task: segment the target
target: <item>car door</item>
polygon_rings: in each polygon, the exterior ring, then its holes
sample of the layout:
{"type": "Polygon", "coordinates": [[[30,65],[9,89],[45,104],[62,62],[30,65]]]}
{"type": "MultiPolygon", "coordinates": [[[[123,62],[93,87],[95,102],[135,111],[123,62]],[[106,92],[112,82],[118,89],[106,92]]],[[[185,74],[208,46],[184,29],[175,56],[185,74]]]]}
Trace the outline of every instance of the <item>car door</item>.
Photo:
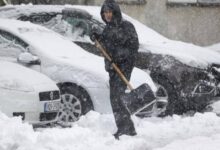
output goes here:
{"type": "Polygon", "coordinates": [[[29,44],[28,44],[20,38],[13,34],[4,30],[0,29],[0,59],[3,60],[9,61],[11,62],[18,63],[25,66],[40,72],[40,65],[38,64],[32,64],[20,63],[18,60],[19,56],[23,53],[30,53],[29,48],[30,48],[29,44]]]}

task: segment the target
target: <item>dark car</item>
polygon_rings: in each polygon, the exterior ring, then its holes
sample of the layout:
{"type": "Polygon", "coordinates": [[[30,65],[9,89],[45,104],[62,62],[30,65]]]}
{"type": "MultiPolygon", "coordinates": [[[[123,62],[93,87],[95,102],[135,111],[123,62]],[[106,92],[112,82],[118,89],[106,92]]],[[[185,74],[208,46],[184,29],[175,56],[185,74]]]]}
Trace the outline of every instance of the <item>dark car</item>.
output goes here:
{"type": "MultiPolygon", "coordinates": [[[[143,69],[149,73],[154,82],[158,84],[157,97],[168,97],[169,112],[168,110],[167,113],[172,114],[181,114],[190,111],[194,111],[203,112],[209,110],[212,103],[218,99],[219,91],[219,86],[220,77],[218,69],[220,66],[220,54],[192,44],[170,40],[162,36],[146,26],[124,14],[123,17],[133,23],[138,33],[140,42],[139,54],[137,55],[136,67],[143,69]]],[[[14,18],[19,20],[28,21],[45,26],[65,36],[86,50],[97,55],[101,55],[89,38],[90,31],[95,28],[100,34],[105,26],[100,16],[100,7],[84,6],[75,6],[71,5],[65,6],[37,5],[39,6],[31,5],[27,5],[25,6],[8,6],[0,8],[0,17],[14,18]]],[[[143,113],[142,116],[147,116],[148,114],[143,113]]]]}

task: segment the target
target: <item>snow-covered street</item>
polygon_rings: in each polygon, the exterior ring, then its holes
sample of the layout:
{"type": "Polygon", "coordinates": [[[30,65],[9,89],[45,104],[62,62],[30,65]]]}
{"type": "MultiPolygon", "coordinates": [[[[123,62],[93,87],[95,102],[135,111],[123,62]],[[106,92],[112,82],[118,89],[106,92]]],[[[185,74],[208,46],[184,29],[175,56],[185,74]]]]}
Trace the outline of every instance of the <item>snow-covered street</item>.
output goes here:
{"type": "Polygon", "coordinates": [[[193,3],[189,0],[162,0],[158,1],[148,0],[133,0],[120,2],[129,2],[125,8],[131,12],[135,10],[138,16],[129,16],[121,11],[120,5],[123,5],[122,11],[125,4],[112,0],[103,0],[102,4],[91,5],[86,2],[77,4],[68,3],[63,0],[55,2],[49,0],[33,1],[28,4],[21,4],[21,0],[15,4],[8,0],[2,0],[6,6],[0,6],[0,130],[0,150],[220,150],[220,48],[218,32],[220,20],[217,10],[214,6],[220,6],[220,2],[210,2],[202,3],[198,0],[193,3]],[[108,57],[100,57],[100,47],[104,48],[104,53],[108,53],[108,57]],[[212,46],[202,47],[194,44],[200,41],[202,46],[212,41],[212,46]],[[152,116],[147,118],[139,118],[131,115],[133,123],[130,119],[130,114],[136,114],[140,116],[152,116]],[[62,122],[68,122],[69,127],[62,127],[62,122]],[[37,123],[45,126],[33,128],[37,123]],[[214,41],[207,40],[204,44],[204,40],[209,38],[214,41]],[[164,119],[156,116],[165,116],[164,119]],[[183,114],[182,116],[172,114],[183,114]],[[204,14],[211,14],[211,17],[204,14]],[[118,130],[117,134],[113,135],[118,130]]]}
{"type": "Polygon", "coordinates": [[[162,150],[219,150],[220,144],[220,118],[213,113],[208,113],[202,114],[198,113],[193,117],[176,116],[163,118],[149,118],[141,119],[133,116],[133,118],[138,135],[134,137],[122,136],[120,137],[120,141],[114,139],[112,135],[116,129],[112,115],[102,115],[96,112],[91,112],[84,116],[77,122],[73,123],[71,128],[50,128],[33,130],[32,126],[26,123],[23,123],[19,117],[15,118],[7,118],[4,114],[0,113],[0,126],[1,130],[0,135],[0,150],[89,150],[162,150]]]}

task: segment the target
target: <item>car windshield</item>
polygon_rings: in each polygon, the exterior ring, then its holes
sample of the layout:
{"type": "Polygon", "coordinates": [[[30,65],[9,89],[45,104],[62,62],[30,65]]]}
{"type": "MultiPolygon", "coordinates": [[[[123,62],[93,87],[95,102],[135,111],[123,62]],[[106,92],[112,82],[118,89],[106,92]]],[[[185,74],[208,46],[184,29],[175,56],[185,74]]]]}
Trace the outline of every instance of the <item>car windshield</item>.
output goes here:
{"type": "Polygon", "coordinates": [[[64,21],[66,21],[70,24],[72,25],[72,30],[73,34],[74,32],[78,32],[78,33],[80,36],[89,35],[89,25],[86,21],[86,20],[79,18],[68,17],[64,19],[66,20],[64,21]]]}
{"type": "Polygon", "coordinates": [[[101,23],[96,20],[92,19],[79,18],[70,16],[65,16],[67,17],[63,18],[64,22],[67,22],[66,27],[70,29],[69,30],[66,34],[70,34],[66,36],[70,37],[74,37],[72,39],[75,41],[87,41],[93,27],[95,26],[98,31],[96,31],[100,33],[102,32],[104,28],[104,24],[101,23]]]}

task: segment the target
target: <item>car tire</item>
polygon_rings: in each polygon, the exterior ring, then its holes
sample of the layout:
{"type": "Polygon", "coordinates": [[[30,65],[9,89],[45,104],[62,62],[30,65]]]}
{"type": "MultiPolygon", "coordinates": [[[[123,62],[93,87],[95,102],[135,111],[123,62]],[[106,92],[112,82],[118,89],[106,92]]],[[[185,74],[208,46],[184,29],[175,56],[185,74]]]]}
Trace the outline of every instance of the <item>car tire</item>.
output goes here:
{"type": "Polygon", "coordinates": [[[166,89],[162,86],[158,84],[156,84],[157,88],[157,90],[155,94],[156,98],[156,101],[150,105],[142,110],[138,113],[137,112],[136,116],[141,118],[150,117],[155,117],[159,116],[163,113],[165,112],[167,106],[168,100],[168,95],[166,89]]]}
{"type": "Polygon", "coordinates": [[[180,97],[179,90],[175,88],[174,84],[171,83],[165,76],[161,75],[155,75],[155,73],[152,77],[154,82],[165,89],[168,97],[168,102],[166,106],[166,110],[157,116],[161,117],[168,116],[168,115],[172,116],[173,114],[177,114],[179,115],[183,113],[184,111],[184,106],[185,106],[181,100],[180,101],[180,97]]]}
{"type": "Polygon", "coordinates": [[[91,110],[94,110],[94,107],[90,97],[86,91],[81,87],[74,84],[61,84],[57,86],[59,86],[61,94],[61,104],[59,114],[58,113],[59,118],[58,120],[62,122],[72,122],[76,121],[83,115],[84,115],[91,110]]]}

